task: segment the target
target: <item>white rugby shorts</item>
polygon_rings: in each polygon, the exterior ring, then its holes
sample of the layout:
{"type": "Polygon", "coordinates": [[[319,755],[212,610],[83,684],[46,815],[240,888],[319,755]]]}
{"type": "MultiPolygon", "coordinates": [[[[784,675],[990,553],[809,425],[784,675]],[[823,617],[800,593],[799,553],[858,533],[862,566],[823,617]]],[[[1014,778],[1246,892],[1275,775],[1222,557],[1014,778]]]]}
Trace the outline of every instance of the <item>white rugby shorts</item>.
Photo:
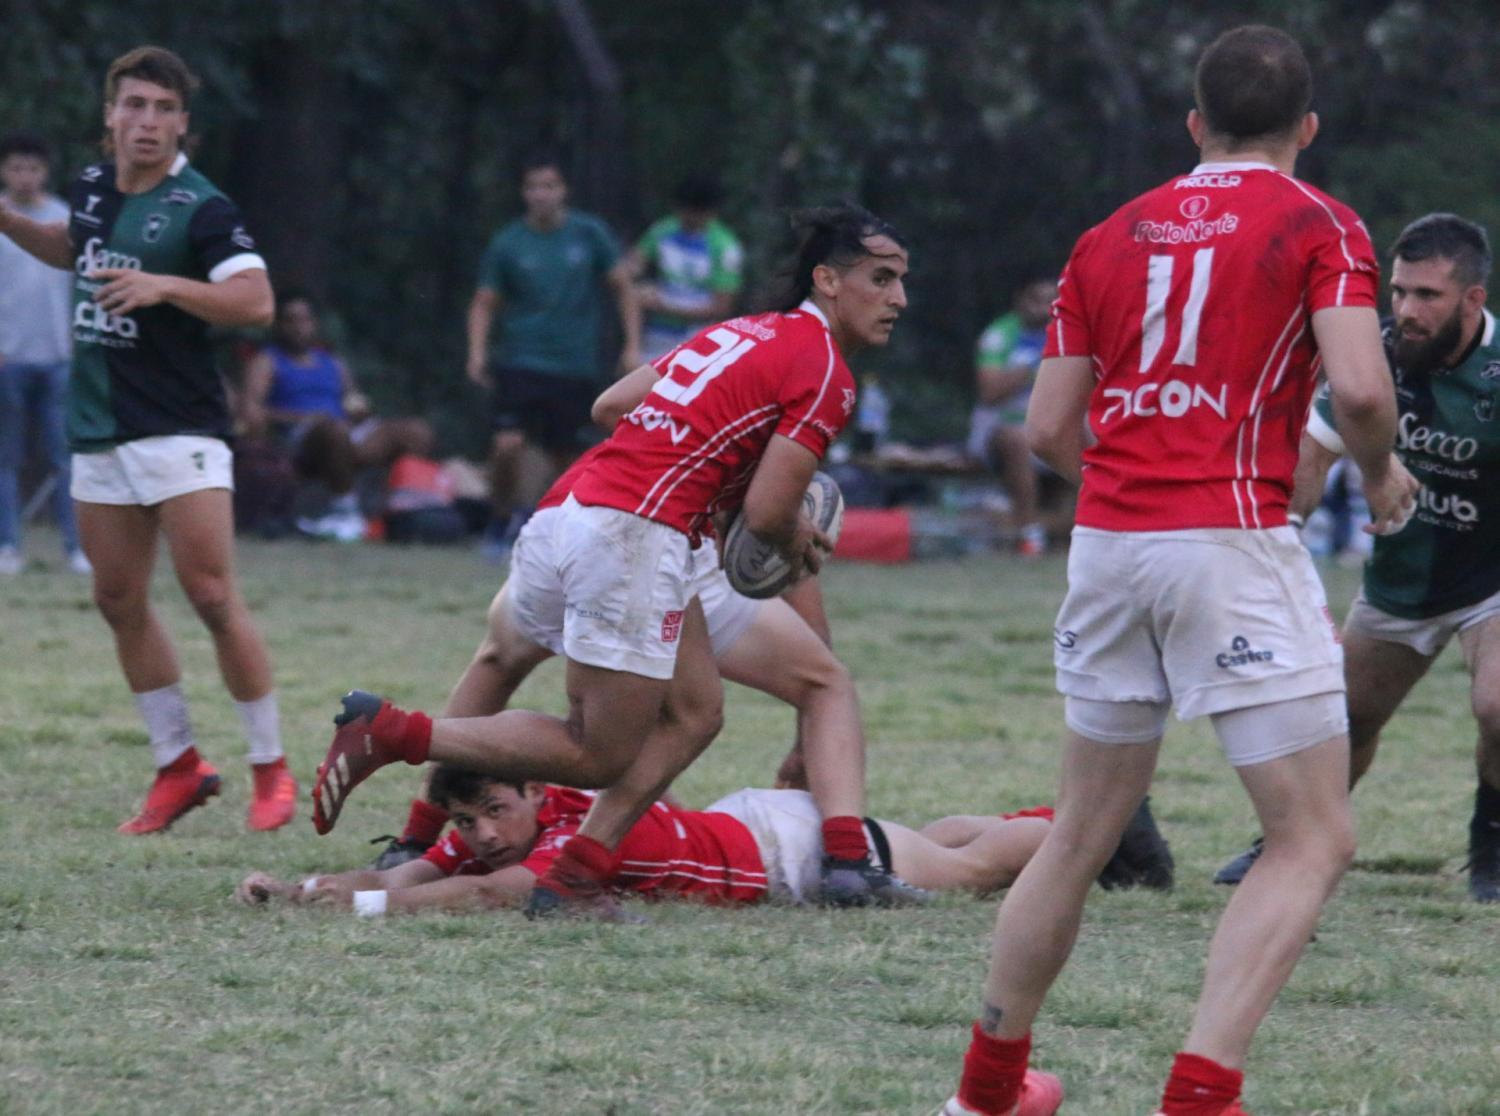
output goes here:
{"type": "Polygon", "coordinates": [[[70,494],[75,501],[107,505],[151,507],[182,495],[209,489],[233,489],[232,453],[226,443],[218,438],[188,435],[173,435],[136,439],[100,452],[73,454],[70,494]]]}
{"type": "Polygon", "coordinates": [[[1068,590],[1053,632],[1057,687],[1063,695],[1092,701],[1174,703],[1180,720],[1344,690],[1341,645],[1321,584],[1308,554],[1291,527],[1258,530],[1202,529],[1155,532],[1113,532],[1076,526],[1068,563],[1068,590]]]}
{"type": "Polygon", "coordinates": [[[580,505],[570,494],[552,534],[563,596],[563,653],[572,661],[661,680],[672,678],[686,610],[692,598],[694,557],[688,536],[668,526],[609,507],[580,505]]]}
{"type": "Polygon", "coordinates": [[[820,891],[823,850],[821,826],[822,818],[810,793],[805,791],[745,788],[723,798],[708,807],[707,812],[728,814],[744,824],[756,841],[766,871],[769,896],[774,899],[802,903],[816,898],[820,891]]]}
{"type": "MultiPolygon", "coordinates": [[[[1423,656],[1436,657],[1453,637],[1476,625],[1500,614],[1500,592],[1473,604],[1428,618],[1408,619],[1385,612],[1369,602],[1361,590],[1352,604],[1344,624],[1345,633],[1357,633],[1372,639],[1405,645],[1423,656]]],[[[1469,667],[1469,650],[1465,647],[1465,659],[1469,667]]]]}
{"type": "MultiPolygon", "coordinates": [[[[512,554],[506,594],[512,619],[525,637],[558,655],[564,654],[563,633],[566,612],[557,538],[558,527],[563,519],[564,506],[554,506],[534,512],[518,536],[512,554]]],[[[697,595],[703,607],[713,653],[717,656],[726,652],[751,626],[763,602],[747,598],[732,589],[719,566],[715,546],[706,543],[691,553],[691,596],[697,595]]]]}

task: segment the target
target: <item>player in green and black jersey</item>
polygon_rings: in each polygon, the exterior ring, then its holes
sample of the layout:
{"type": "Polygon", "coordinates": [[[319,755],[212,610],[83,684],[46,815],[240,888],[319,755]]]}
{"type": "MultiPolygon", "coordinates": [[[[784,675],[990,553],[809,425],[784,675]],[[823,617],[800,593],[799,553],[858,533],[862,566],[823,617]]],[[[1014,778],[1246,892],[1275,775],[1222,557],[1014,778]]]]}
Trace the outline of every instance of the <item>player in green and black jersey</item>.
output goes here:
{"type": "Polygon", "coordinates": [[[82,544],[94,568],[94,596],[113,633],[121,666],[148,729],[158,774],[140,812],[120,828],[129,834],[159,831],[218,791],[220,779],[195,748],[174,649],[149,604],[148,591],[160,532],[166,537],[179,581],[213,637],[221,673],[245,724],[255,785],[248,821],[253,829],[274,829],[292,819],[297,791],[282,752],[269,655],[237,588],[232,565],[232,472],[227,404],[206,334],[209,326],[269,325],[275,303],[264,264],[235,206],[180,153],[196,80],[176,54],[143,46],[114,61],[105,80],[106,146],[114,160],[85,168],[71,189],[69,222],[43,225],[0,211],[0,232],[43,261],[75,272],[73,317],[74,359],[68,404],[68,435],[74,453],[72,484],[82,544]]]}
{"type": "MultiPolygon", "coordinates": [[[[1471,703],[1478,725],[1478,786],[1470,833],[1470,892],[1480,902],[1500,902],[1500,406],[1500,344],[1495,317],[1484,307],[1492,254],[1483,228],[1450,214],[1432,214],[1411,223],[1396,242],[1390,283],[1393,316],[1385,331],[1386,350],[1395,380],[1399,414],[1397,453],[1422,486],[1413,519],[1397,534],[1376,537],[1359,594],[1344,625],[1344,642],[1353,785],[1372,764],[1382,728],[1449,641],[1457,635],[1471,678],[1471,703]]],[[[1293,508],[1305,513],[1315,507],[1329,466],[1343,451],[1326,386],[1318,395],[1303,444],[1293,508]]],[[[1238,882],[1230,865],[1220,875],[1221,882],[1238,882]]]]}

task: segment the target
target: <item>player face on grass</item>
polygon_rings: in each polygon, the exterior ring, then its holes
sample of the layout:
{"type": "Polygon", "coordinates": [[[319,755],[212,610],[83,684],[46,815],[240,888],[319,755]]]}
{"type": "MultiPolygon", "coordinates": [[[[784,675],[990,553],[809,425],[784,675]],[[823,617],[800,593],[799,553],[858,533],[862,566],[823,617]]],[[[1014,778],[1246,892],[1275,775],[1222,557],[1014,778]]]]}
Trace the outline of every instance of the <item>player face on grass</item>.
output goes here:
{"type": "Polygon", "coordinates": [[[114,101],[105,106],[105,125],[110,134],[116,159],[121,164],[144,170],[168,166],[176,156],[188,128],[189,116],[180,97],[175,91],[141,78],[125,77],[120,80],[114,101]]]}
{"type": "Polygon", "coordinates": [[[884,234],[865,238],[862,242],[868,253],[846,269],[827,264],[818,264],[813,273],[814,286],[828,315],[830,326],[845,351],[871,346],[883,346],[888,342],[894,325],[907,303],[903,282],[909,266],[908,252],[884,234]]]}
{"type": "Polygon", "coordinates": [[[521,863],[530,853],[540,831],[537,816],[543,797],[543,785],[538,783],[525,783],[523,793],[506,783],[493,782],[486,785],[479,799],[471,801],[453,800],[448,805],[450,819],[464,841],[479,858],[495,870],[521,863]]]}
{"type": "Polygon", "coordinates": [[[556,224],[560,219],[567,201],[567,184],[558,168],[550,166],[540,166],[527,171],[523,177],[521,191],[527,217],[532,223],[547,226],[556,224]]]}
{"type": "Polygon", "coordinates": [[[1399,257],[1394,260],[1390,284],[1392,309],[1396,331],[1395,354],[1398,365],[1405,371],[1429,372],[1449,364],[1460,355],[1467,321],[1477,319],[1486,297],[1485,287],[1475,285],[1465,286],[1457,275],[1454,261],[1436,256],[1410,262],[1399,257]]]}

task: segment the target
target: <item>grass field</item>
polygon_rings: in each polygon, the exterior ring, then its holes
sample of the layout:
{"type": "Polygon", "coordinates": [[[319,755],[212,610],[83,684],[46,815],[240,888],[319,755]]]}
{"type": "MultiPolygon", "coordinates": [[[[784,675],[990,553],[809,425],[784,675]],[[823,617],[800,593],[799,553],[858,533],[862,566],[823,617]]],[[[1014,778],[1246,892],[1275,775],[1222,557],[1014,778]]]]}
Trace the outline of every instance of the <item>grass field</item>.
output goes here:
{"type": "MultiPolygon", "coordinates": [[[[398,828],[414,782],[406,769],[385,770],[357,793],[332,837],[318,839],[304,818],[281,833],[249,836],[242,827],[248,789],[236,716],[217,682],[208,641],[164,573],[157,589],[181,651],[202,749],[226,774],[224,795],[162,837],[124,839],[113,828],[134,808],[151,772],[147,745],[83,582],[53,568],[0,584],[0,1111],[8,1113],[302,1113],[927,1114],[952,1090],[981,983],[994,904],[952,897],[926,909],[883,912],[653,906],[648,927],[528,924],[512,913],[362,921],[326,911],[249,911],[229,901],[235,882],[255,867],[286,876],[363,864],[370,838],[398,828]]],[[[1472,797],[1472,732],[1463,666],[1450,651],[1391,726],[1376,769],[1357,794],[1361,855],[1255,1047],[1246,1097],[1255,1116],[1500,1114],[1500,912],[1468,903],[1460,870],[1472,797]]],[[[890,569],[835,565],[826,580],[838,648],[859,681],[869,729],[871,812],[907,822],[1046,802],[1054,783],[1061,703],[1052,690],[1049,626],[1064,583],[1061,558],[1027,567],[997,559],[890,569]]],[[[1173,726],[1152,801],[1179,860],[1174,894],[1094,893],[1080,946],[1036,1032],[1036,1061],[1065,1079],[1068,1116],[1145,1116],[1186,1026],[1208,933],[1226,897],[1207,877],[1255,831],[1249,808],[1205,726],[1173,726]]],[[[304,787],[324,749],[338,695],[355,684],[429,710],[439,705],[474,646],[495,576],[466,552],[246,543],[240,557],[248,593],[274,650],[288,749],[304,787]]],[[[724,736],[677,788],[691,804],[769,779],[791,733],[790,713],[764,697],[730,689],[724,736]]],[[[521,692],[522,703],[558,711],[561,673],[550,664],[521,692]]],[[[1330,599],[1342,613],[1356,578],[1328,569],[1330,599]]]]}

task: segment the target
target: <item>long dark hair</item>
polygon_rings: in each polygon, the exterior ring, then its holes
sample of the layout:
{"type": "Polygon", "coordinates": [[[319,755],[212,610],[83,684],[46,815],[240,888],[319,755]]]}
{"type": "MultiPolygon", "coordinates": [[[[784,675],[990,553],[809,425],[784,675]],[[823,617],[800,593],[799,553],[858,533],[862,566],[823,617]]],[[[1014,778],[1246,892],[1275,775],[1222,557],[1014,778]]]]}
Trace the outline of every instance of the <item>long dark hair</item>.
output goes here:
{"type": "Polygon", "coordinates": [[[765,301],[766,310],[789,312],[806,300],[813,290],[813,269],[822,264],[845,269],[871,253],[864,242],[870,237],[885,236],[904,249],[906,243],[892,225],[857,204],[844,202],[792,211],[789,224],[796,239],[795,249],[772,279],[765,301]]]}

